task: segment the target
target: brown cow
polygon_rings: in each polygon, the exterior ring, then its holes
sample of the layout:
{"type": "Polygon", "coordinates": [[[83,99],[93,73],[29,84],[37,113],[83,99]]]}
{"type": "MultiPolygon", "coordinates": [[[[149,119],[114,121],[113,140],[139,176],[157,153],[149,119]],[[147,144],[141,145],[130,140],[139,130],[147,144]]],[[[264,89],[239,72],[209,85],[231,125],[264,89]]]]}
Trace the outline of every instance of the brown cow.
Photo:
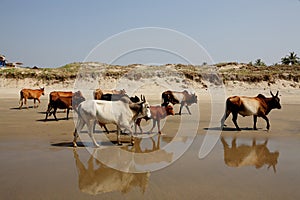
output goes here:
{"type": "MultiPolygon", "coordinates": [[[[165,118],[165,117],[169,115],[173,115],[175,114],[172,105],[169,105],[165,107],[159,106],[150,106],[151,118],[153,122],[153,125],[150,131],[148,132],[152,133],[152,132],[155,127],[157,122],[158,128],[158,133],[161,134],[160,125],[160,120],[165,118]]],[[[136,120],[136,124],[139,128],[141,132],[142,134],[143,132],[143,131],[140,125],[142,119],[144,119],[148,120],[150,118],[145,117],[143,118],[139,118],[136,120]]]]}
{"type": "Polygon", "coordinates": [[[56,113],[57,109],[67,109],[67,120],[69,115],[69,110],[73,108],[76,112],[78,106],[81,102],[85,100],[85,99],[80,91],[78,91],[74,93],[71,92],[71,96],[68,92],[62,93],[61,94],[65,96],[60,96],[58,92],[51,92],[49,96],[50,99],[49,100],[48,108],[46,112],[45,122],[47,120],[48,116],[49,116],[53,113],[55,120],[58,120],[56,116],[56,113]],[[54,110],[51,112],[52,108],[54,110]]]}
{"type": "Polygon", "coordinates": [[[233,121],[235,125],[237,130],[239,131],[241,130],[238,125],[237,122],[237,118],[238,114],[242,115],[243,116],[249,116],[253,115],[254,122],[253,129],[257,130],[256,124],[257,120],[257,117],[261,117],[266,121],[267,125],[267,130],[269,130],[270,126],[269,120],[267,116],[271,110],[277,108],[277,109],[281,109],[280,100],[278,96],[278,90],[275,96],[272,92],[269,93],[273,96],[267,99],[264,95],[260,94],[256,97],[234,96],[228,98],[226,102],[226,109],[223,117],[221,120],[221,127],[223,127],[224,123],[228,116],[229,116],[231,112],[233,116],[232,121],[233,121]]]}
{"type": "Polygon", "coordinates": [[[187,90],[182,91],[184,92],[180,92],[172,91],[169,90],[162,93],[162,99],[163,101],[162,106],[166,106],[170,103],[174,104],[173,105],[181,103],[180,109],[178,114],[181,115],[181,112],[184,105],[188,111],[188,112],[191,116],[191,113],[188,106],[192,105],[193,103],[197,103],[197,97],[195,93],[194,94],[190,94],[187,90]]]}
{"type": "Polygon", "coordinates": [[[232,167],[255,166],[257,169],[262,167],[264,165],[268,165],[268,168],[273,167],[274,172],[276,172],[276,165],[278,162],[279,153],[278,151],[272,152],[271,153],[267,147],[267,144],[268,140],[267,140],[262,144],[257,145],[255,139],[253,139],[252,144],[252,146],[241,144],[243,145],[237,146],[235,137],[232,141],[231,149],[223,137],[221,137],[221,141],[223,145],[224,149],[224,158],[225,164],[231,167],[232,167]]]}
{"type": "MultiPolygon", "coordinates": [[[[19,105],[20,103],[19,109],[21,109],[23,105],[23,98],[24,100],[24,104],[27,105],[27,99],[34,99],[34,108],[39,106],[40,102],[40,99],[39,99],[41,95],[44,95],[44,88],[39,88],[41,89],[22,89],[20,92],[20,98],[19,105]],[[36,107],[36,99],[39,103],[36,107]]],[[[27,107],[28,109],[28,106],[27,107]]]]}

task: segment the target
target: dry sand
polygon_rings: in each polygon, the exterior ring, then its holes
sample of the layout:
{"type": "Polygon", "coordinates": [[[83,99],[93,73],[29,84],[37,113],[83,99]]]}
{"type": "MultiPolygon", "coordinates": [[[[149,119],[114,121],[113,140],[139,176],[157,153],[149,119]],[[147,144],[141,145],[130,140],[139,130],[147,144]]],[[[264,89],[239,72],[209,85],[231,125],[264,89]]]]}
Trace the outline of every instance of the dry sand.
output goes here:
{"type": "MultiPolygon", "coordinates": [[[[233,124],[229,118],[225,121],[228,126],[221,134],[228,144],[228,148],[219,140],[208,156],[200,160],[198,156],[199,150],[208,130],[212,130],[216,127],[209,127],[211,108],[211,101],[209,92],[205,90],[197,91],[199,103],[200,117],[199,123],[191,118],[185,122],[184,127],[190,127],[199,125],[197,135],[188,149],[179,159],[163,169],[153,172],[136,174],[124,173],[110,168],[93,159],[88,151],[82,146],[75,149],[71,148],[72,134],[74,127],[73,119],[65,120],[65,113],[57,113],[59,121],[50,120],[46,122],[43,121],[48,99],[48,95],[41,98],[42,102],[39,108],[17,109],[20,88],[0,88],[0,95],[0,164],[1,168],[0,175],[1,184],[0,189],[0,199],[135,199],[278,199],[300,199],[299,187],[300,181],[300,161],[299,157],[300,143],[300,125],[299,121],[300,105],[300,93],[295,90],[289,90],[281,91],[282,109],[272,111],[269,116],[271,124],[271,129],[268,133],[265,129],[265,123],[262,119],[258,120],[259,131],[253,131],[247,127],[252,127],[252,117],[239,118],[239,124],[243,130],[237,133],[233,128],[233,124]],[[231,148],[234,137],[239,148],[231,148]],[[255,156],[245,158],[250,151],[255,156]],[[271,167],[266,163],[271,163],[275,166],[276,171],[271,167]],[[252,144],[256,140],[256,147],[252,144]]],[[[158,151],[158,139],[162,148],[172,140],[180,122],[180,115],[169,116],[163,130],[164,135],[159,138],[155,133],[152,137],[157,148],[153,148],[150,138],[140,143],[136,143],[136,149],[158,151]]],[[[260,88],[245,89],[241,88],[227,89],[227,95],[236,94],[244,94],[255,95],[260,92],[268,96],[268,91],[260,88]]],[[[153,163],[170,163],[172,156],[169,152],[153,159],[153,163]]],[[[158,98],[152,93],[145,97],[153,104],[160,103],[158,91],[158,98]]],[[[191,110],[194,115],[197,111],[197,105],[192,105],[191,110]]],[[[185,143],[187,139],[179,136],[179,143],[185,143]]],[[[183,119],[189,117],[184,109],[183,119]]],[[[177,104],[174,109],[178,112],[179,108],[177,104]]],[[[30,101],[28,105],[32,106],[34,102],[30,101]]],[[[125,142],[122,148],[128,148],[125,142]]],[[[218,111],[223,115],[223,108],[218,111]]],[[[114,138],[115,133],[111,133],[111,137],[114,138]]],[[[125,141],[127,136],[122,136],[125,141]]],[[[105,154],[101,150],[99,154],[105,154]]],[[[48,88],[47,92],[53,90],[48,88]]],[[[113,125],[108,128],[113,129],[113,125]]],[[[147,162],[151,162],[150,158],[147,162]]]]}

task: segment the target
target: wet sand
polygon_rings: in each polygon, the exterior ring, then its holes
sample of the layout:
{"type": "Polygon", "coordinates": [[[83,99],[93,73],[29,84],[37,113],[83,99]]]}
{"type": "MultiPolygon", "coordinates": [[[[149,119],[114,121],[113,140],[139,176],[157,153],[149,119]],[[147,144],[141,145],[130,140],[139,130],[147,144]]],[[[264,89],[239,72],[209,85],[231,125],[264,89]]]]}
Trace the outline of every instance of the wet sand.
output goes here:
{"type": "MultiPolygon", "coordinates": [[[[158,171],[135,174],[125,173],[109,168],[98,161],[82,146],[75,149],[71,146],[74,125],[71,112],[71,119],[54,121],[52,115],[49,121],[44,122],[47,100],[47,96],[42,98],[41,106],[36,109],[16,109],[18,105],[18,97],[1,98],[0,115],[0,199],[143,199],[284,199],[300,199],[300,193],[299,187],[300,181],[300,125],[299,121],[300,103],[293,98],[299,99],[299,96],[293,96],[282,100],[282,110],[272,110],[269,116],[271,129],[268,133],[265,129],[265,123],[262,119],[258,119],[258,131],[254,131],[247,127],[252,127],[252,117],[238,118],[239,124],[243,131],[236,132],[230,118],[226,120],[227,128],[222,132],[222,136],[208,156],[203,159],[198,158],[199,149],[209,128],[210,110],[209,98],[199,95],[200,120],[197,135],[189,149],[177,160],[168,166],[158,171]]],[[[172,140],[180,121],[180,116],[169,116],[166,125],[162,130],[163,134],[159,139],[157,134],[153,134],[154,145],[149,145],[150,138],[147,142],[136,142],[136,148],[129,147],[126,143],[121,147],[112,146],[113,149],[122,148],[127,148],[133,151],[157,151],[172,140]]],[[[153,158],[153,162],[170,163],[170,153],[166,152],[160,157],[153,158]]],[[[193,120],[188,120],[184,126],[189,127],[194,125],[193,120]]],[[[66,113],[57,113],[58,118],[65,118],[66,113]]],[[[196,112],[196,104],[191,107],[192,114],[196,112]]],[[[186,143],[186,138],[182,137],[181,143],[186,143]]],[[[115,133],[110,133],[110,137],[114,138],[115,133]]],[[[184,109],[183,117],[188,117],[184,109]]],[[[107,153],[100,150],[99,155],[107,153]]],[[[29,106],[33,105],[33,101],[29,101],[29,106]]],[[[121,137],[126,141],[126,136],[121,137]]],[[[175,111],[179,109],[177,104],[175,111]]],[[[148,162],[152,162],[149,158],[148,162]]]]}

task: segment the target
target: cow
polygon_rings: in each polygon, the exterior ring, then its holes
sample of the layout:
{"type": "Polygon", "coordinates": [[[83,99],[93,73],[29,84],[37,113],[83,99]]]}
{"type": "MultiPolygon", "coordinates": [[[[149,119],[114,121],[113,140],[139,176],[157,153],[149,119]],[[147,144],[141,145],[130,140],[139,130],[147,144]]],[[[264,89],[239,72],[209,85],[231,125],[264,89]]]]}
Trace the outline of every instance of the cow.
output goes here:
{"type": "Polygon", "coordinates": [[[69,110],[73,108],[76,112],[77,108],[77,106],[83,101],[85,101],[85,99],[80,91],[74,92],[76,93],[68,92],[59,92],[53,91],[55,92],[51,92],[49,96],[49,100],[48,109],[47,108],[45,120],[46,121],[49,115],[50,116],[53,112],[53,115],[56,121],[58,121],[56,114],[57,109],[67,109],[67,121],[69,118],[69,110]],[[51,112],[52,108],[54,110],[51,112]]]}
{"type": "MultiPolygon", "coordinates": [[[[40,102],[40,99],[39,99],[41,95],[44,95],[44,88],[36,89],[25,89],[25,88],[21,90],[20,93],[19,109],[21,109],[23,105],[23,98],[24,100],[24,104],[27,105],[27,99],[34,99],[34,108],[39,106],[40,102]],[[36,100],[37,100],[39,104],[36,107],[36,100]]],[[[28,109],[28,106],[27,107],[28,109]]]]}
{"type": "Polygon", "coordinates": [[[233,117],[232,120],[235,125],[235,126],[238,131],[242,131],[241,130],[237,123],[237,118],[238,114],[242,115],[244,117],[253,115],[254,124],[253,127],[254,130],[257,130],[256,124],[257,120],[257,117],[261,117],[266,121],[267,125],[267,130],[269,130],[270,126],[269,120],[267,116],[272,109],[281,109],[280,99],[279,99],[278,95],[279,91],[278,90],[275,96],[270,90],[270,94],[273,96],[269,98],[267,98],[261,94],[257,95],[256,97],[234,96],[227,98],[226,103],[226,109],[223,117],[221,120],[221,128],[223,128],[224,124],[225,121],[230,114],[231,112],[233,117]]]}
{"type": "Polygon", "coordinates": [[[243,144],[239,146],[237,146],[235,137],[232,141],[231,148],[229,146],[224,137],[221,137],[221,141],[223,145],[224,151],[224,158],[225,164],[231,167],[232,167],[255,166],[257,169],[262,167],[264,165],[268,165],[268,168],[273,167],[274,172],[276,172],[276,165],[278,162],[279,153],[278,151],[272,152],[271,153],[267,147],[267,144],[268,140],[267,140],[262,144],[256,144],[256,140],[254,138],[251,146],[243,144]]]}
{"type": "MultiPolygon", "coordinates": [[[[123,98],[127,100],[128,100],[128,104],[131,100],[131,102],[136,103],[140,101],[140,98],[136,96],[132,97],[130,97],[126,94],[113,94],[107,93],[109,94],[102,94],[100,98],[101,99],[94,99],[97,100],[116,101],[121,99],[121,98],[125,96],[129,98],[123,98]]],[[[102,124],[99,122],[100,127],[105,129],[106,133],[109,134],[109,132],[106,126],[104,125],[106,124],[102,124]]],[[[95,132],[95,127],[96,123],[94,126],[94,130],[95,132]]],[[[99,92],[98,94],[100,94],[99,92]]]]}
{"type": "MultiPolygon", "coordinates": [[[[159,106],[150,106],[151,118],[153,122],[153,125],[149,133],[153,133],[152,132],[156,125],[157,123],[158,129],[158,133],[161,134],[160,124],[160,120],[165,118],[166,116],[171,115],[175,115],[172,104],[165,107],[159,106]]],[[[145,117],[143,118],[139,118],[136,120],[136,124],[139,128],[141,132],[142,134],[143,132],[143,131],[140,125],[142,119],[148,120],[150,118],[145,117]]]]}
{"type": "Polygon", "coordinates": [[[105,100],[107,99],[103,99],[101,98],[103,94],[105,94],[118,95],[116,96],[120,95],[120,98],[127,93],[126,92],[123,88],[123,90],[108,90],[96,89],[93,93],[94,99],[97,100],[105,100]]]}
{"type": "Polygon", "coordinates": [[[120,129],[123,128],[129,130],[131,137],[131,143],[133,146],[133,132],[131,128],[132,124],[136,121],[137,118],[146,116],[151,117],[149,105],[144,96],[141,102],[136,103],[132,103],[127,97],[123,97],[118,101],[89,100],[83,102],[79,104],[78,109],[78,118],[76,126],[74,133],[74,137],[73,144],[75,148],[77,146],[76,141],[78,136],[78,132],[80,132],[85,124],[87,125],[89,135],[93,142],[96,147],[100,147],[93,136],[94,128],[94,123],[98,121],[99,123],[104,124],[113,124],[117,125],[117,141],[118,145],[121,145],[120,138],[120,129]]]}
{"type": "Polygon", "coordinates": [[[185,90],[181,92],[171,91],[169,90],[162,93],[162,99],[163,103],[160,105],[165,106],[166,106],[170,103],[174,104],[172,105],[179,104],[180,104],[180,109],[178,114],[181,115],[181,112],[184,105],[191,116],[191,113],[188,106],[192,105],[193,103],[197,103],[197,97],[195,93],[194,94],[190,94],[187,90],[185,90]]]}

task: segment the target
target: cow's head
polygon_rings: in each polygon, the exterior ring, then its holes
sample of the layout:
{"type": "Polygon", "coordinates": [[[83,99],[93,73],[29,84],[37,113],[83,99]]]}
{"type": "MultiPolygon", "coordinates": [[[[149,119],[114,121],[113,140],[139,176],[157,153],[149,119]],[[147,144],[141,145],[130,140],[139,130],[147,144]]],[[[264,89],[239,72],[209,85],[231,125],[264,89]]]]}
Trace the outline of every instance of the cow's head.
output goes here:
{"type": "Polygon", "coordinates": [[[271,108],[274,108],[281,109],[281,106],[279,97],[278,96],[279,92],[278,90],[275,96],[270,90],[270,94],[272,95],[272,100],[271,98],[270,104],[271,108]]]}
{"type": "Polygon", "coordinates": [[[42,90],[42,95],[46,94],[44,92],[44,87],[40,87],[41,92],[42,90]]]}
{"type": "Polygon", "coordinates": [[[150,106],[148,102],[146,101],[145,96],[142,95],[141,98],[142,102],[140,102],[141,107],[141,111],[140,112],[142,113],[140,113],[142,116],[143,117],[151,118],[150,106]]]}
{"type": "Polygon", "coordinates": [[[85,99],[82,94],[81,91],[76,91],[78,92],[73,93],[72,98],[72,106],[75,111],[76,111],[78,106],[81,102],[85,101],[85,99]]]}
{"type": "Polygon", "coordinates": [[[132,97],[130,97],[130,100],[134,103],[140,102],[140,98],[136,96],[132,97]]]}
{"type": "Polygon", "coordinates": [[[173,109],[173,106],[171,105],[166,106],[165,108],[167,115],[175,115],[175,113],[173,109]]]}
{"type": "Polygon", "coordinates": [[[195,93],[191,95],[191,99],[192,103],[197,103],[197,97],[195,93]]]}
{"type": "Polygon", "coordinates": [[[121,89],[123,90],[120,90],[120,94],[125,95],[126,93],[125,89],[121,89]]]}

